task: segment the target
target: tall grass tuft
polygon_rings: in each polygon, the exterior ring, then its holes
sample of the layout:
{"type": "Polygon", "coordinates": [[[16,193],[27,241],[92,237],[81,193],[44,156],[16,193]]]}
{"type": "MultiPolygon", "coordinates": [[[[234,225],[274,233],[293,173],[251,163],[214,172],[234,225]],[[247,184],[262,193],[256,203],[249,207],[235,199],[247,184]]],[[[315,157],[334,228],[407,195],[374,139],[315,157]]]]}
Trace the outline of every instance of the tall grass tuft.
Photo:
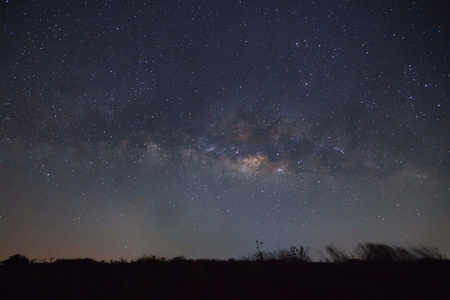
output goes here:
{"type": "Polygon", "coordinates": [[[293,246],[288,249],[279,249],[272,251],[264,251],[257,247],[257,251],[247,256],[242,257],[244,260],[257,261],[272,261],[295,262],[310,262],[312,261],[309,255],[309,248],[302,246],[297,247],[293,246]]]}

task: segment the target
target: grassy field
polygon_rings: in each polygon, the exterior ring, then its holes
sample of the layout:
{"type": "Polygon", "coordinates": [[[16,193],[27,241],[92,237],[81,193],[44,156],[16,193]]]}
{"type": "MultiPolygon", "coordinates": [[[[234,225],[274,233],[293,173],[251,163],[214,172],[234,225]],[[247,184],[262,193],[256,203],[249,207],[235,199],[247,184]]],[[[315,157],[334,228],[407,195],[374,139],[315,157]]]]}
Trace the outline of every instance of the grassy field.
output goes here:
{"type": "Polygon", "coordinates": [[[450,299],[450,261],[443,259],[421,259],[398,261],[365,261],[357,259],[351,259],[341,262],[307,262],[299,260],[282,260],[278,258],[230,260],[225,261],[213,260],[189,260],[181,257],[170,260],[152,257],[143,258],[129,263],[121,261],[99,262],[90,259],[60,260],[53,262],[31,263],[23,256],[16,256],[14,261],[4,262],[0,269],[0,299],[161,299],[307,299],[311,298],[346,299],[450,299]]]}

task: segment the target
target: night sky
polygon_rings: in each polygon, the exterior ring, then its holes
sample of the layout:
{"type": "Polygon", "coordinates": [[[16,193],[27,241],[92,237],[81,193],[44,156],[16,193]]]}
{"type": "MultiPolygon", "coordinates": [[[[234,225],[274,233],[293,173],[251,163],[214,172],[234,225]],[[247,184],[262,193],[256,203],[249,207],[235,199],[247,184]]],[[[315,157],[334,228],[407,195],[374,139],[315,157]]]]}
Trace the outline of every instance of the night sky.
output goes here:
{"type": "Polygon", "coordinates": [[[434,245],[448,256],[450,251],[450,23],[447,1],[40,1],[1,1],[0,10],[0,261],[18,252],[32,258],[67,258],[88,257],[96,259],[138,258],[145,254],[170,257],[181,255],[191,258],[237,258],[256,250],[255,240],[263,241],[263,251],[302,245],[321,250],[331,243],[348,250],[365,241],[402,246],[434,245]]]}

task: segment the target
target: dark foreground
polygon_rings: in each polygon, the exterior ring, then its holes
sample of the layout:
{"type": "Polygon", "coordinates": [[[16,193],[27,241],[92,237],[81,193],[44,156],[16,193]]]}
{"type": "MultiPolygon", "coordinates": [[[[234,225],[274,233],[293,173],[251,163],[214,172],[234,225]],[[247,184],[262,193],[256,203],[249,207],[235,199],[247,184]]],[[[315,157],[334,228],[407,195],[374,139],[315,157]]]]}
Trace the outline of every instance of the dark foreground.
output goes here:
{"type": "Polygon", "coordinates": [[[39,263],[10,266],[0,266],[0,299],[49,299],[53,298],[76,299],[238,299],[303,299],[307,298],[358,299],[450,299],[450,261],[426,261],[387,263],[348,262],[344,263],[287,263],[276,261],[271,262],[182,260],[166,261],[152,260],[142,263],[102,263],[89,260],[68,260],[51,263],[39,263]]]}

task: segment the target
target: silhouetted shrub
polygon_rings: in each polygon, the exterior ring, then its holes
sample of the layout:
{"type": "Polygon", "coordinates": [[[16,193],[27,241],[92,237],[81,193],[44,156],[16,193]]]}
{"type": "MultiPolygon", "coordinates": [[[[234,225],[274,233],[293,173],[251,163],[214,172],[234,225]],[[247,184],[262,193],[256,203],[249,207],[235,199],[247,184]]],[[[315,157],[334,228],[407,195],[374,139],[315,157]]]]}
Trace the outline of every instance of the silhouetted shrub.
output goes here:
{"type": "Polygon", "coordinates": [[[161,262],[165,261],[165,258],[161,257],[158,257],[154,255],[150,256],[144,256],[139,258],[134,262],[141,264],[156,262],[161,262]]]}
{"type": "Polygon", "coordinates": [[[100,264],[100,263],[93,259],[89,258],[85,258],[81,259],[59,259],[55,260],[53,264],[60,265],[75,265],[79,266],[94,265],[100,264]]]}
{"type": "Polygon", "coordinates": [[[30,260],[25,256],[20,254],[16,254],[11,256],[6,260],[1,263],[5,266],[21,266],[26,265],[30,263],[30,260]]]}
{"type": "Polygon", "coordinates": [[[182,256],[178,256],[173,258],[169,261],[173,262],[177,262],[186,261],[186,257],[182,256]]]}
{"type": "Polygon", "coordinates": [[[276,259],[279,260],[289,262],[294,262],[292,261],[301,262],[310,262],[311,260],[309,256],[309,249],[310,248],[301,246],[299,247],[293,246],[286,250],[278,250],[275,254],[276,259]]]}

